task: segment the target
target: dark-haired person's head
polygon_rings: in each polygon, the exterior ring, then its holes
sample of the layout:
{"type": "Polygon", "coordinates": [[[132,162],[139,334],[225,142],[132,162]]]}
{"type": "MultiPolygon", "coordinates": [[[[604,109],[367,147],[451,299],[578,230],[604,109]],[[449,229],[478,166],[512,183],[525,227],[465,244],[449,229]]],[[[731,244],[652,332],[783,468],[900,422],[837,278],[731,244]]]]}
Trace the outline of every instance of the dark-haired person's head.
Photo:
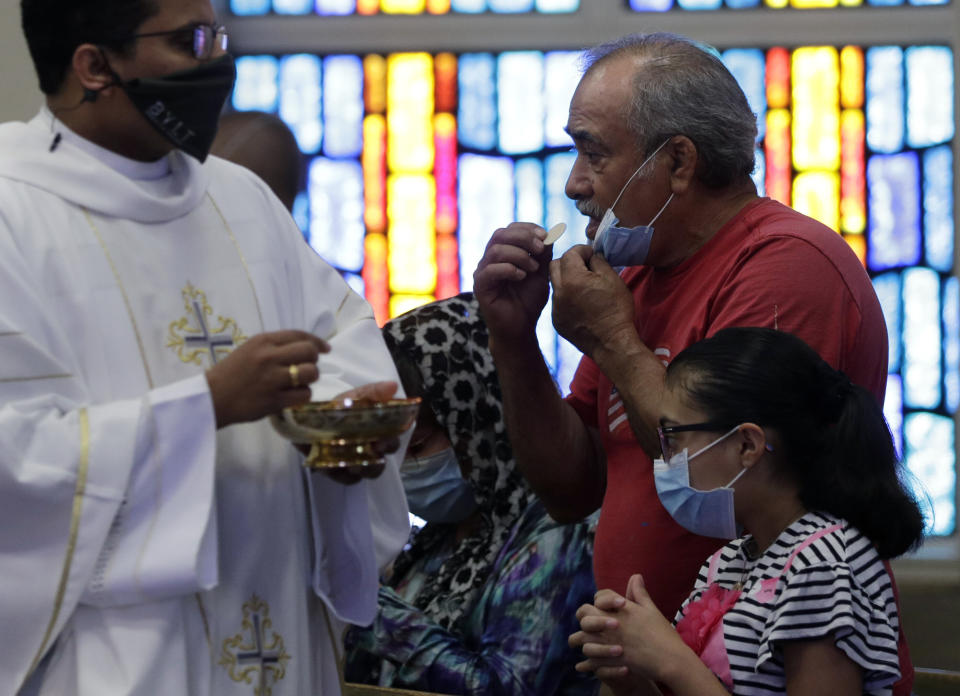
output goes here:
{"type": "Polygon", "coordinates": [[[913,496],[903,486],[895,447],[880,405],[869,391],[852,383],[842,372],[835,370],[801,339],[784,332],[766,328],[728,328],[683,350],[669,365],[666,376],[667,388],[677,390],[721,430],[752,422],[768,433],[773,451],[769,453],[777,474],[794,483],[805,509],[824,511],[846,519],[873,541],[882,557],[895,557],[918,545],[922,539],[924,520],[913,496]]]}
{"type": "Polygon", "coordinates": [[[62,87],[77,48],[86,43],[99,44],[127,57],[135,48],[136,42],[119,38],[134,36],[142,24],[158,12],[158,0],[21,0],[22,27],[39,80],[40,88],[47,95],[56,94],[62,87]]]}
{"type": "Polygon", "coordinates": [[[75,133],[107,149],[136,160],[155,161],[176,147],[203,160],[215,133],[220,109],[234,82],[233,64],[225,54],[226,34],[218,24],[210,0],[21,0],[22,26],[41,86],[53,115],[75,133]],[[204,67],[215,72],[192,80],[189,75],[172,85],[166,78],[204,67]]]}
{"type": "Polygon", "coordinates": [[[248,168],[264,180],[288,210],[292,211],[303,177],[303,157],[295,137],[289,127],[278,116],[258,111],[227,112],[220,120],[218,131],[211,150],[213,154],[248,168]]]}

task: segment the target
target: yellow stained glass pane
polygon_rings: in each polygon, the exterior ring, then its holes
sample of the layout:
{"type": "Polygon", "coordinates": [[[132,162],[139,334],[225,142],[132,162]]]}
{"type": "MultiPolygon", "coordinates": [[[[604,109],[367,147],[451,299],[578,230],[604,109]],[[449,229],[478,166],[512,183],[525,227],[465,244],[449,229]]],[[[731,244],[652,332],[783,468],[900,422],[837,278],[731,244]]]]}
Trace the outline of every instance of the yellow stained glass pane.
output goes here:
{"type": "Polygon", "coordinates": [[[788,0],[765,0],[765,4],[769,7],[776,9],[780,9],[786,7],[788,3],[788,0]]]}
{"type": "Polygon", "coordinates": [[[840,165],[839,63],[837,50],[832,47],[806,47],[794,50],[791,67],[793,115],[792,141],[793,163],[796,170],[838,169],[840,165]]]}
{"type": "Polygon", "coordinates": [[[380,0],[357,0],[356,5],[356,13],[362,15],[371,15],[376,14],[379,10],[380,4],[380,0]]]}
{"type": "Polygon", "coordinates": [[[386,106],[386,60],[381,56],[373,54],[367,56],[363,59],[364,75],[364,96],[366,111],[370,113],[384,113],[386,106]]]}
{"type": "Polygon", "coordinates": [[[798,211],[816,219],[835,230],[839,231],[839,175],[832,172],[805,172],[797,175],[793,182],[792,207],[798,211]]]}
{"type": "Polygon", "coordinates": [[[791,7],[802,9],[823,8],[832,8],[837,6],[837,0],[791,0],[791,7]]]}
{"type": "Polygon", "coordinates": [[[444,14],[449,13],[451,5],[451,0],[426,0],[426,6],[427,12],[433,14],[444,14]]]}
{"type": "Polygon", "coordinates": [[[435,300],[435,296],[429,295],[403,294],[394,294],[390,300],[390,317],[393,318],[435,300]]]}
{"type": "Polygon", "coordinates": [[[381,10],[386,13],[399,14],[419,14],[423,13],[425,6],[425,0],[381,0],[381,10]]]}
{"type": "Polygon", "coordinates": [[[864,58],[862,49],[855,46],[845,46],[840,53],[840,103],[843,108],[862,108],[864,104],[864,58]]]}
{"type": "Polygon", "coordinates": [[[843,236],[845,240],[858,257],[862,265],[866,266],[866,239],[861,235],[848,235],[844,234],[843,236]]]}
{"type": "Polygon", "coordinates": [[[387,272],[387,243],[386,236],[382,234],[367,234],[364,240],[364,248],[365,260],[362,272],[362,276],[364,283],[365,297],[372,306],[378,325],[382,326],[389,317],[389,292],[387,272]]]}
{"type": "Polygon", "coordinates": [[[433,125],[434,101],[434,81],[433,60],[428,53],[391,54],[387,60],[388,165],[391,172],[413,173],[418,172],[426,173],[432,170],[434,158],[433,125]]]}
{"type": "Polygon", "coordinates": [[[435,185],[432,175],[393,175],[388,178],[387,188],[388,194],[389,245],[388,262],[391,293],[425,294],[434,292],[437,277],[436,246],[434,221],[435,209],[435,185]]]}

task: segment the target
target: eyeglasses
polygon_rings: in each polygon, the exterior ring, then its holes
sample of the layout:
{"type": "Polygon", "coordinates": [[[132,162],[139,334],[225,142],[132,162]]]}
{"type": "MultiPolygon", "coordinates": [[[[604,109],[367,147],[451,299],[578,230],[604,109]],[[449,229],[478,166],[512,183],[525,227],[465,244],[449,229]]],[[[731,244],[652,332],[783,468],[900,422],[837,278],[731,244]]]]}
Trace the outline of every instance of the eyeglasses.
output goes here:
{"type": "Polygon", "coordinates": [[[677,433],[698,431],[715,432],[723,431],[729,429],[727,425],[716,422],[702,422],[694,424],[671,426],[661,426],[657,428],[662,454],[665,460],[669,460],[674,454],[673,448],[672,435],[677,433]]]}
{"type": "Polygon", "coordinates": [[[195,58],[199,60],[210,60],[218,47],[222,53],[226,51],[228,44],[228,35],[224,26],[215,24],[197,24],[189,27],[171,30],[136,34],[120,39],[114,39],[113,42],[120,43],[140,38],[164,36],[174,36],[180,38],[185,46],[190,45],[195,58]]]}

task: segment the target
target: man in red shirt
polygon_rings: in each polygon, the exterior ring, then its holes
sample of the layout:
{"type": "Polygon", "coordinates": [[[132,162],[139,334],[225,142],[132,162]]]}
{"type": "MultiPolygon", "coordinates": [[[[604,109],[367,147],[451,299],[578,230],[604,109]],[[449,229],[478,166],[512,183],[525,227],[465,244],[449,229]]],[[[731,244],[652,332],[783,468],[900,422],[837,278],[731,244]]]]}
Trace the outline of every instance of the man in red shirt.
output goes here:
{"type": "MultiPolygon", "coordinates": [[[[585,234],[597,246],[578,245],[551,263],[552,249],[542,243],[546,233],[536,225],[517,222],[495,232],[474,275],[474,289],[486,321],[504,395],[505,416],[519,466],[556,519],[574,521],[601,507],[595,550],[597,588],[624,592],[629,575],[640,572],[658,608],[670,619],[691,589],[701,562],[724,541],[692,535],[674,522],[659,502],[653,482],[652,458],[660,456],[657,429],[664,368],[681,349],[728,326],[769,326],[793,333],[818,350],[826,360],[883,400],[887,371],[887,335],[880,306],[866,271],[840,236],[818,222],[769,199],[759,197],[751,178],[757,132],[755,118],[738,84],[719,59],[691,40],[672,35],[630,36],[587,53],[588,67],[572,100],[567,127],[578,152],[565,191],[589,219],[585,234]],[[566,401],[560,398],[538,346],[534,327],[548,295],[552,283],[554,327],[584,353],[566,401]],[[610,239],[628,239],[626,252],[610,239]],[[619,275],[610,264],[628,267],[619,275]]],[[[901,638],[901,679],[894,693],[908,694],[913,680],[906,642],[901,638]]]]}

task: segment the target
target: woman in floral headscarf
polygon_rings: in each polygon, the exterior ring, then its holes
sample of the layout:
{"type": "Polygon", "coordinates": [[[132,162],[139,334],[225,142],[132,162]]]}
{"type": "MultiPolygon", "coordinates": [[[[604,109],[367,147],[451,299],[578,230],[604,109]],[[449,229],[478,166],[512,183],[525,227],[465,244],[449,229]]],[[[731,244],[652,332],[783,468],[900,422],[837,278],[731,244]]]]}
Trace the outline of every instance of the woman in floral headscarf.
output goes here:
{"type": "Polygon", "coordinates": [[[348,632],[347,680],[452,694],[531,695],[596,693],[598,683],[574,671],[576,653],[568,646],[566,636],[576,628],[575,609],[594,595],[590,523],[561,525],[552,520],[517,471],[502,416],[501,394],[489,349],[487,331],[471,293],[423,306],[387,323],[383,332],[408,394],[422,396],[424,403],[402,471],[411,511],[428,520],[396,562],[387,586],[380,588],[380,612],[372,627],[348,632]]]}

